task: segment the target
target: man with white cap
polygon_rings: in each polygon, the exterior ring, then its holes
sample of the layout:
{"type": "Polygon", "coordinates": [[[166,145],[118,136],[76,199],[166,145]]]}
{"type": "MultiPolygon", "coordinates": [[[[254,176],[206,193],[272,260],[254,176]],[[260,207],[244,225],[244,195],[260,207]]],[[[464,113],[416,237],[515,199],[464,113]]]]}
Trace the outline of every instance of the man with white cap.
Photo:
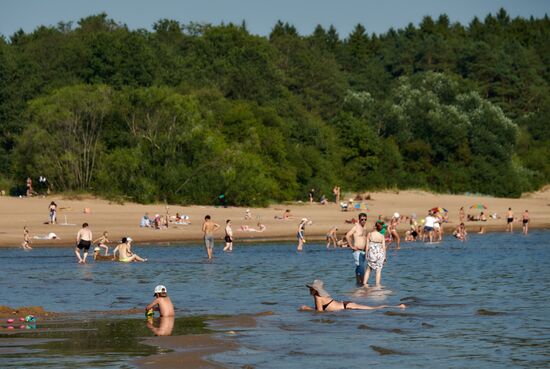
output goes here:
{"type": "Polygon", "coordinates": [[[143,258],[136,254],[131,251],[131,247],[132,237],[123,237],[120,244],[116,246],[113,252],[115,259],[121,262],[133,262],[135,261],[140,262],[144,262],[148,260],[143,258]]]}
{"type": "Polygon", "coordinates": [[[157,285],[154,290],[154,295],[155,299],[145,308],[145,312],[148,317],[153,315],[155,311],[159,311],[161,317],[174,317],[174,307],[170,299],[167,295],[167,288],[163,285],[157,285]]]}

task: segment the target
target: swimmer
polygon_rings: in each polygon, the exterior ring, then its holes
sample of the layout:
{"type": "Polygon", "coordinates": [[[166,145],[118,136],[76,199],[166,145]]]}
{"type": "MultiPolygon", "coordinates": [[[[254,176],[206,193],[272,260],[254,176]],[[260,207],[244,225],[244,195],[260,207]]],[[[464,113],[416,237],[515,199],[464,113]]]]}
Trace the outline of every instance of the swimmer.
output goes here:
{"type": "Polygon", "coordinates": [[[401,304],[397,306],[382,305],[378,306],[371,306],[358,304],[350,301],[338,301],[331,298],[324,288],[324,283],[320,280],[315,280],[310,284],[305,285],[309,288],[310,294],[314,297],[315,309],[305,305],[301,306],[299,310],[304,311],[310,311],[314,310],[320,312],[327,311],[334,312],[332,311],[351,310],[372,310],[384,308],[406,308],[406,304],[401,304]]]}

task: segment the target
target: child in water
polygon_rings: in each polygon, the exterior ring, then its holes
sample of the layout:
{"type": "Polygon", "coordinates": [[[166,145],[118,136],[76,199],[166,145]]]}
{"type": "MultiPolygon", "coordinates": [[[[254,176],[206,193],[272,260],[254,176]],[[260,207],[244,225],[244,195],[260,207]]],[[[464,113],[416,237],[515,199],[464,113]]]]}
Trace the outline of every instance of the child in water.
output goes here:
{"type": "Polygon", "coordinates": [[[155,299],[145,308],[145,312],[148,317],[153,315],[155,311],[159,311],[161,317],[174,317],[174,307],[170,299],[167,295],[167,291],[166,287],[162,285],[155,286],[154,293],[155,299]]]}

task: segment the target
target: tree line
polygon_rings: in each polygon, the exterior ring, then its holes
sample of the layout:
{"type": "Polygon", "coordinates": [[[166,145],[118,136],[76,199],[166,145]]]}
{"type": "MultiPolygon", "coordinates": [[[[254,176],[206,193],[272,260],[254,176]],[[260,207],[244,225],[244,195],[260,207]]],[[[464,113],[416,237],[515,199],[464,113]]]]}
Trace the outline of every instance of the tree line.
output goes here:
{"type": "Polygon", "coordinates": [[[419,25],[370,35],[360,23],[343,39],[334,27],[317,26],[311,35],[300,35],[292,24],[276,22],[268,38],[251,34],[244,24],[185,24],[163,18],[154,24],[153,30],[131,30],[102,13],[84,18],[75,24],[64,23],[0,38],[0,187],[15,186],[29,176],[46,176],[55,191],[86,191],[110,198],[146,203],[156,201],[187,204],[213,204],[223,193],[228,204],[261,206],[273,201],[304,200],[310,187],[327,196],[335,184],[348,191],[418,188],[447,193],[473,192],[515,198],[523,192],[535,190],[550,182],[550,134],[547,128],[550,111],[550,24],[549,18],[511,18],[504,9],[483,19],[474,18],[467,26],[450,22],[447,16],[425,17],[419,25]]]}

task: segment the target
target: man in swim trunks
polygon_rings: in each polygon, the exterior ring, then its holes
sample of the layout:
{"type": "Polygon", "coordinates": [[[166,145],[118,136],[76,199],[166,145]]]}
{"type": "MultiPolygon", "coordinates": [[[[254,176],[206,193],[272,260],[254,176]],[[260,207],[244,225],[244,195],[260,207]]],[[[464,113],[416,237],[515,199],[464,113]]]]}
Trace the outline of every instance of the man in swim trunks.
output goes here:
{"type": "Polygon", "coordinates": [[[527,235],[528,233],[529,215],[528,210],[525,210],[522,216],[523,231],[522,229],[522,231],[524,235],[527,235]]]}
{"type": "Polygon", "coordinates": [[[507,212],[506,219],[507,217],[507,224],[506,231],[513,233],[513,228],[514,214],[511,208],[509,208],[507,212]]]}
{"type": "Polygon", "coordinates": [[[207,253],[208,259],[211,260],[213,256],[214,238],[214,234],[213,234],[216,229],[220,227],[220,226],[212,221],[210,215],[206,215],[202,228],[202,230],[204,233],[204,238],[205,246],[207,253]]]}
{"type": "Polygon", "coordinates": [[[88,227],[88,223],[83,223],[82,228],[78,231],[76,239],[76,244],[75,253],[77,257],[79,265],[81,262],[82,264],[86,263],[86,257],[87,259],[89,249],[92,243],[92,231],[88,227]],[[80,250],[83,250],[83,256],[80,255],[80,250]]]}
{"type": "Polygon", "coordinates": [[[365,259],[366,237],[366,231],[365,227],[367,219],[367,215],[364,213],[360,213],[358,217],[359,221],[349,230],[345,236],[348,244],[351,248],[353,252],[353,256],[356,268],[355,267],[356,282],[362,285],[365,268],[365,259]]]}
{"type": "Polygon", "coordinates": [[[148,259],[144,259],[139,256],[131,251],[131,246],[130,244],[132,240],[130,237],[123,237],[120,244],[116,246],[113,252],[114,258],[120,262],[144,262],[148,259]]]}

